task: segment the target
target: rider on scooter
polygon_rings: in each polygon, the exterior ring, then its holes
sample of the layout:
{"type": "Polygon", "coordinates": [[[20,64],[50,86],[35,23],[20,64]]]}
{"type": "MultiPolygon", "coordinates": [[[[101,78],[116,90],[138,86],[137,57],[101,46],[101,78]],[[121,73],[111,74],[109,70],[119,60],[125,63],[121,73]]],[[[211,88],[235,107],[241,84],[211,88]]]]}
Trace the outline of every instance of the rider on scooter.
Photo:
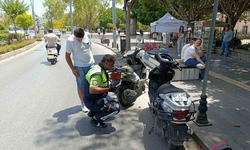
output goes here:
{"type": "Polygon", "coordinates": [[[53,31],[54,30],[50,29],[48,31],[49,34],[45,35],[44,37],[46,44],[46,50],[49,46],[49,48],[53,48],[55,47],[57,49],[58,53],[59,56],[61,54],[59,54],[61,47],[61,45],[56,42],[60,42],[60,40],[54,33],[53,35],[53,31]]]}
{"type": "Polygon", "coordinates": [[[109,86],[109,77],[106,71],[107,70],[112,70],[114,66],[116,60],[115,59],[112,55],[106,54],[102,59],[101,63],[100,63],[96,65],[91,69],[89,71],[86,76],[86,78],[84,84],[84,100],[86,107],[91,111],[87,114],[92,118],[90,122],[93,126],[101,128],[104,128],[108,126],[104,123],[102,122],[106,120],[106,119],[119,113],[120,109],[119,103],[118,100],[111,95],[112,94],[108,95],[108,92],[115,92],[117,87],[111,86],[109,86]]]}

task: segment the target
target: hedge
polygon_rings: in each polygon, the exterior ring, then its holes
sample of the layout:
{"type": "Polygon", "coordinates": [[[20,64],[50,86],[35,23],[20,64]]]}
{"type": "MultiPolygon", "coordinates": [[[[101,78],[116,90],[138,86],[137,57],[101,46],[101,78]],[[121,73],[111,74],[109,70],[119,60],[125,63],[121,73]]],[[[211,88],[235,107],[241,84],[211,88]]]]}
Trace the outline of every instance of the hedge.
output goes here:
{"type": "Polygon", "coordinates": [[[20,48],[24,47],[33,43],[37,40],[35,39],[28,39],[30,40],[26,40],[21,42],[15,42],[10,45],[0,46],[0,54],[2,54],[13,51],[20,48]]]}

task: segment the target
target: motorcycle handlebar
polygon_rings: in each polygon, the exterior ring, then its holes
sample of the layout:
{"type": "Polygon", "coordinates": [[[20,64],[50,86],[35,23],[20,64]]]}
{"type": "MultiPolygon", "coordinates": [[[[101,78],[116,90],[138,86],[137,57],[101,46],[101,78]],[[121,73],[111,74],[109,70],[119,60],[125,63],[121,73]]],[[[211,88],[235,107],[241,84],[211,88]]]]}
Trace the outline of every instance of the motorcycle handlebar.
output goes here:
{"type": "Polygon", "coordinates": [[[182,71],[182,67],[181,69],[179,65],[175,66],[181,71],[182,71]]]}

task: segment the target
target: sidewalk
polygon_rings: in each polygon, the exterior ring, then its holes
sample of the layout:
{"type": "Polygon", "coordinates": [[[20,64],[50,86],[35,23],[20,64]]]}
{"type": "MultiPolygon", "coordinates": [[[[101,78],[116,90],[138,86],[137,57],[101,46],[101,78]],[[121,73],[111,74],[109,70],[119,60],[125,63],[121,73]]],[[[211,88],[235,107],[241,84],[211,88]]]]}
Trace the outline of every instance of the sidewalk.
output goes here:
{"type": "MultiPolygon", "coordinates": [[[[211,149],[213,145],[217,144],[221,142],[226,141],[233,150],[246,150],[250,149],[250,114],[250,104],[249,100],[250,94],[250,74],[249,76],[250,68],[250,64],[231,57],[218,56],[219,54],[211,54],[210,74],[209,79],[213,83],[208,84],[207,91],[207,103],[208,109],[207,113],[209,121],[213,124],[213,126],[205,127],[199,127],[191,121],[189,124],[194,131],[193,137],[202,145],[202,149],[211,149]]],[[[185,81],[171,82],[176,86],[182,88],[188,92],[191,96],[196,105],[196,110],[198,110],[199,102],[202,89],[202,84],[200,80],[193,80],[189,81],[185,81]]],[[[169,53],[172,57],[177,58],[177,54],[176,47],[172,48],[169,48],[169,53]]],[[[93,37],[93,42],[100,43],[100,39],[93,37]]],[[[133,37],[131,41],[135,41],[133,37]]]]}

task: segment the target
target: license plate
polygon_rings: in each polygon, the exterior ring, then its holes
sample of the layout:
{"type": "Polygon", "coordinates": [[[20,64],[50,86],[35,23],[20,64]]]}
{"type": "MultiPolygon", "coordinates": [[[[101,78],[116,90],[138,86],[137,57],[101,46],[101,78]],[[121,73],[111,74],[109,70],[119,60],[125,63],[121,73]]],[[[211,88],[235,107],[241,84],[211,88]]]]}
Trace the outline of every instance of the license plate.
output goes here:
{"type": "Polygon", "coordinates": [[[173,93],[172,96],[172,100],[175,101],[187,101],[187,98],[186,93],[173,93]]]}

